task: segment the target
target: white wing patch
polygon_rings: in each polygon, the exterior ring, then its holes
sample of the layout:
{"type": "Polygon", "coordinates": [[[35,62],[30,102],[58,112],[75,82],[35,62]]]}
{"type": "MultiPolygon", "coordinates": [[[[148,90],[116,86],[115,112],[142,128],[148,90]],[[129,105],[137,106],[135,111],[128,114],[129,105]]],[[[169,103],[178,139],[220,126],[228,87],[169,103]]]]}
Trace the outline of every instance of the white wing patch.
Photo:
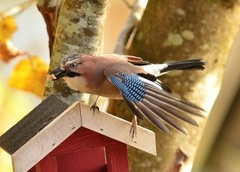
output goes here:
{"type": "Polygon", "coordinates": [[[164,73],[161,73],[162,70],[168,67],[168,64],[166,63],[162,64],[153,64],[142,66],[142,67],[146,72],[151,74],[157,77],[163,74],[164,73]]]}

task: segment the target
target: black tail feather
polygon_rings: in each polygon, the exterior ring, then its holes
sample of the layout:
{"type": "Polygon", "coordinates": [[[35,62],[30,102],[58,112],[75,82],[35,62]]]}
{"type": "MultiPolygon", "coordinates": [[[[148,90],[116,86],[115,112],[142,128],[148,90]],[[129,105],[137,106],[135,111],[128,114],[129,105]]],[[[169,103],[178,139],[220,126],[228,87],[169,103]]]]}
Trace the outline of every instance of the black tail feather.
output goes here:
{"type": "Polygon", "coordinates": [[[204,64],[205,66],[205,62],[203,60],[199,59],[193,59],[191,60],[179,61],[168,63],[168,67],[167,67],[160,72],[162,73],[174,70],[203,70],[205,69],[204,64]]]}

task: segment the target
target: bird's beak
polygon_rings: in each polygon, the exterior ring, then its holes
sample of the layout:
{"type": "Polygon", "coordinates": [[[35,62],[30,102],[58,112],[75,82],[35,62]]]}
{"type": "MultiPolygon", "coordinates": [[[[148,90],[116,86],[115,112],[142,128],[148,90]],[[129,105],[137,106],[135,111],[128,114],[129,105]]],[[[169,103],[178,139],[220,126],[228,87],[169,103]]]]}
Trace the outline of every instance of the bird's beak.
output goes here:
{"type": "Polygon", "coordinates": [[[59,67],[55,69],[50,72],[50,75],[53,75],[52,80],[55,81],[53,80],[58,80],[58,79],[67,75],[67,71],[60,69],[60,67],[59,67]]]}

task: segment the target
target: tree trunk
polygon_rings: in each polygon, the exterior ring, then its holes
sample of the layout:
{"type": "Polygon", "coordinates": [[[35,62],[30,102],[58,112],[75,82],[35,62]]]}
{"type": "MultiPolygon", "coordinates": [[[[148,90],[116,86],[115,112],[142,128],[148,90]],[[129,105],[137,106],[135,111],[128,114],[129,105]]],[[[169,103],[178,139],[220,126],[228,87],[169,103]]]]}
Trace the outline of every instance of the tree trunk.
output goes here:
{"type": "MultiPolygon", "coordinates": [[[[62,58],[71,54],[81,53],[92,54],[101,54],[103,47],[103,31],[105,22],[110,4],[110,0],[80,1],[82,0],[63,0],[58,14],[56,14],[58,4],[57,3],[55,7],[49,5],[52,4],[48,1],[40,2],[39,1],[38,6],[44,17],[48,27],[49,38],[50,42],[50,47],[51,49],[52,37],[53,35],[55,37],[51,53],[50,70],[54,69],[58,65],[62,58]],[[54,27],[54,22],[55,20],[56,31],[56,35],[54,33],[54,29],[49,29],[49,24],[51,24],[50,28],[54,27]],[[43,10],[45,12],[50,15],[43,14],[43,10]]],[[[70,89],[63,80],[60,80],[53,82],[49,80],[46,82],[45,93],[45,98],[51,94],[59,94],[64,97],[66,97],[66,101],[70,103],[82,99],[87,99],[81,94],[77,91],[70,89]]],[[[58,1],[54,1],[53,5],[58,1]]]]}
{"type": "MultiPolygon", "coordinates": [[[[215,1],[197,0],[193,1],[177,0],[169,1],[149,0],[147,7],[141,21],[138,26],[137,31],[129,50],[128,53],[142,57],[152,62],[158,63],[193,58],[199,58],[203,59],[207,62],[205,71],[172,72],[160,78],[162,82],[169,86],[175,96],[188,100],[204,108],[208,113],[211,109],[220,89],[223,74],[228,56],[240,22],[239,15],[240,9],[237,1],[215,1]]],[[[155,157],[133,148],[129,148],[129,154],[131,171],[158,171],[190,171],[194,160],[195,154],[202,136],[204,127],[208,118],[196,118],[199,124],[198,128],[187,124],[183,124],[188,132],[187,136],[172,129],[170,135],[166,135],[154,127],[146,121],[140,122],[140,126],[141,124],[156,132],[158,156],[155,157]]],[[[111,113],[116,114],[127,119],[132,118],[132,114],[127,110],[126,105],[122,102],[115,102],[111,101],[109,109],[111,113]]]]}

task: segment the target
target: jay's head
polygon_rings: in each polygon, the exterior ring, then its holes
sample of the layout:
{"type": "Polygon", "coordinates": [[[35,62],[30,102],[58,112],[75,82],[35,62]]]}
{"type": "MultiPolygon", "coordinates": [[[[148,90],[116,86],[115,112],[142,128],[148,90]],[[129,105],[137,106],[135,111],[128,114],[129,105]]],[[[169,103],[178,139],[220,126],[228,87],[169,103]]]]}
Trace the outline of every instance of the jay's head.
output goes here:
{"type": "Polygon", "coordinates": [[[51,80],[56,80],[63,77],[68,77],[72,78],[77,76],[81,76],[80,72],[79,71],[80,66],[82,63],[81,55],[79,54],[76,54],[63,58],[61,62],[60,63],[59,67],[58,67],[50,72],[50,75],[53,75],[53,79],[51,80]]]}

